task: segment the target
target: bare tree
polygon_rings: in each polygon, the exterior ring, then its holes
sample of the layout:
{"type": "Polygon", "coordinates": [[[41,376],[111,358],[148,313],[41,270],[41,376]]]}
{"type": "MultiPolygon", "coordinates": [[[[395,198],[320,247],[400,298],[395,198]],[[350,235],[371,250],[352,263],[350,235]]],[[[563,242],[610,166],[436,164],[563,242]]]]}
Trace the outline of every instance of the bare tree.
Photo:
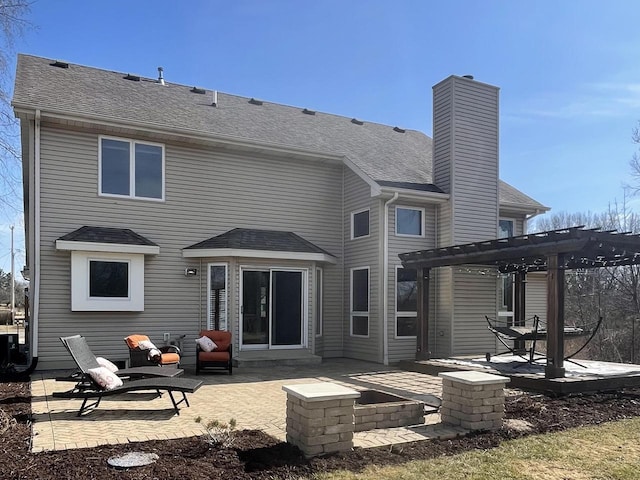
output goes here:
{"type": "Polygon", "coordinates": [[[30,25],[26,18],[30,8],[30,2],[22,0],[0,0],[0,210],[7,219],[13,218],[17,212],[21,211],[21,180],[19,131],[17,121],[14,117],[10,104],[10,93],[13,76],[10,70],[11,60],[15,54],[15,40],[21,36],[30,25]]]}

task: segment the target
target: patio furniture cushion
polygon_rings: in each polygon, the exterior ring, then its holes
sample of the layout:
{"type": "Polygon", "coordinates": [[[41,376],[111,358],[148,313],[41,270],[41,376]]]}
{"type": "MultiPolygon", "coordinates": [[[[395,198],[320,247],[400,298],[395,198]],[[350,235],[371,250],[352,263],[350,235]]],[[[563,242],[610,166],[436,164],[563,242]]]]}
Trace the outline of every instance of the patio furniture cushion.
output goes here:
{"type": "Polygon", "coordinates": [[[94,382],[106,390],[112,390],[119,387],[123,386],[123,381],[116,374],[105,367],[100,367],[88,369],[88,373],[94,382]]]}
{"type": "Polygon", "coordinates": [[[135,334],[131,335],[129,335],[125,340],[130,349],[140,348],[139,347],[139,342],[142,341],[149,341],[149,337],[145,335],[135,334]]]}
{"type": "Polygon", "coordinates": [[[110,361],[109,360],[102,357],[96,357],[96,360],[100,366],[107,368],[108,370],[112,372],[116,372],[118,371],[118,367],[110,361]]]}
{"type": "Polygon", "coordinates": [[[162,353],[161,355],[161,359],[160,364],[166,365],[167,364],[179,363],[180,359],[180,356],[176,353],[162,353]]]}
{"type": "Polygon", "coordinates": [[[205,352],[211,352],[215,349],[217,348],[217,344],[207,336],[201,336],[200,338],[196,339],[196,341],[201,349],[205,352]]]}
{"type": "Polygon", "coordinates": [[[218,351],[207,352],[201,351],[198,356],[199,362],[228,362],[229,358],[229,352],[227,351],[222,352],[218,351]]]}

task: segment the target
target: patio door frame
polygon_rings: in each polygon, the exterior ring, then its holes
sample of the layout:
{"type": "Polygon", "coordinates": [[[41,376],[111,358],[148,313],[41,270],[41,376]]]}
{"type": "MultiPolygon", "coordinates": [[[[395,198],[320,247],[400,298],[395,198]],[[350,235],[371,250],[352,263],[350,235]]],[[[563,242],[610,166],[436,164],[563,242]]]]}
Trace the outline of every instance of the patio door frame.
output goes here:
{"type": "Polygon", "coordinates": [[[301,267],[257,266],[245,265],[241,265],[238,271],[239,279],[238,312],[239,350],[269,350],[300,349],[307,348],[308,344],[308,321],[309,317],[308,310],[308,295],[309,269],[301,267]],[[273,272],[294,272],[301,273],[301,343],[292,345],[272,345],[273,327],[273,311],[274,307],[273,296],[273,272]],[[269,272],[269,300],[268,323],[268,343],[264,344],[245,345],[243,339],[244,281],[243,279],[245,271],[269,272]]]}

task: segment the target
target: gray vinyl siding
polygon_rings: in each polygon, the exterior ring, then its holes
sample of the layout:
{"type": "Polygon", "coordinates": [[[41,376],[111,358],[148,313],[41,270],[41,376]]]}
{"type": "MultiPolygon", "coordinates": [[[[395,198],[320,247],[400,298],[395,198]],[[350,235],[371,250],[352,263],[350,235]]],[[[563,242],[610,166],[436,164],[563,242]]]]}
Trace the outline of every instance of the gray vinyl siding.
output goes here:
{"type": "Polygon", "coordinates": [[[453,302],[454,314],[453,335],[454,341],[452,355],[470,355],[483,354],[487,352],[493,352],[495,347],[495,336],[488,330],[485,315],[496,317],[496,277],[492,275],[480,275],[477,268],[462,269],[453,267],[454,295],[453,302]]]}
{"type": "MultiPolygon", "coordinates": [[[[389,363],[415,358],[417,337],[396,337],[396,267],[402,265],[397,254],[413,251],[435,248],[435,212],[437,207],[433,205],[421,205],[402,202],[389,206],[389,230],[388,234],[389,242],[388,259],[389,257],[388,278],[388,315],[389,363]],[[397,236],[395,231],[396,211],[397,206],[423,208],[425,212],[425,237],[417,237],[397,236]]],[[[429,304],[431,310],[429,315],[430,323],[430,337],[433,337],[434,317],[435,310],[434,305],[435,296],[431,285],[430,291],[431,295],[429,304]]]]}
{"type": "Polygon", "coordinates": [[[542,321],[546,322],[547,316],[547,273],[539,272],[527,274],[525,309],[526,317],[529,318],[538,315],[542,321]]]}
{"type": "MultiPolygon", "coordinates": [[[[451,196],[449,202],[440,208],[438,226],[440,246],[448,246],[496,238],[498,218],[498,89],[494,87],[460,77],[449,77],[434,87],[434,182],[451,196]]],[[[493,340],[482,321],[484,315],[494,313],[496,302],[496,284],[494,276],[485,277],[465,273],[463,269],[453,268],[440,268],[437,276],[438,288],[436,354],[471,354],[480,353],[486,348],[493,350],[493,340]]]]}
{"type": "Polygon", "coordinates": [[[189,335],[185,343],[185,359],[193,361],[195,335],[206,320],[206,262],[182,257],[182,248],[238,227],[292,231],[338,257],[339,264],[325,268],[325,351],[336,353],[341,349],[343,301],[341,253],[342,249],[342,165],[252,156],[239,156],[211,149],[166,144],[166,201],[160,202],[102,197],[98,197],[98,135],[43,126],[41,141],[41,287],[39,329],[39,367],[44,369],[70,366],[69,358],[57,337],[83,333],[96,354],[118,359],[129,356],[122,337],[132,333],[144,333],[160,344],[164,332],[189,335]],[[70,312],[70,253],[55,251],[55,239],[86,224],[131,229],[158,244],[161,252],[156,256],[145,256],[145,312],[70,312]],[[187,266],[198,267],[197,277],[185,277],[184,270],[187,266]]]}
{"type": "Polygon", "coordinates": [[[383,362],[381,336],[379,308],[379,294],[380,274],[379,269],[380,241],[379,200],[371,197],[370,186],[350,170],[345,169],[344,186],[344,261],[345,265],[344,274],[344,347],[343,352],[345,357],[377,362],[383,362]],[[369,338],[350,336],[350,330],[351,287],[350,282],[351,268],[369,267],[369,338]],[[351,240],[351,212],[363,210],[369,207],[370,236],[351,240]]]}

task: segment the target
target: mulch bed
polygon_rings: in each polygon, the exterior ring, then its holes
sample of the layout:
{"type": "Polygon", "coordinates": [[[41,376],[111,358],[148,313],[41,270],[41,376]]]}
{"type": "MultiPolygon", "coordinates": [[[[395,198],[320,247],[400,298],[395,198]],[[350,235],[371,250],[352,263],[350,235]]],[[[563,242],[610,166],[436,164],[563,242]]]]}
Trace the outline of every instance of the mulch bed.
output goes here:
{"type": "Polygon", "coordinates": [[[0,478],[5,479],[175,479],[291,479],[308,476],[315,472],[343,469],[358,471],[372,464],[387,465],[454,454],[473,449],[486,449],[495,447],[505,440],[531,434],[564,430],[569,428],[600,423],[640,415],[640,389],[552,398],[540,395],[522,395],[506,397],[506,425],[501,431],[480,433],[447,441],[423,441],[390,448],[355,449],[351,452],[306,460],[297,448],[277,440],[259,431],[239,431],[234,433],[234,445],[230,448],[215,447],[196,437],[61,451],[37,453],[29,453],[31,429],[31,399],[28,381],[0,383],[0,478]],[[160,457],[153,465],[126,470],[117,470],[107,465],[107,458],[133,451],[154,452],[160,457]]]}

